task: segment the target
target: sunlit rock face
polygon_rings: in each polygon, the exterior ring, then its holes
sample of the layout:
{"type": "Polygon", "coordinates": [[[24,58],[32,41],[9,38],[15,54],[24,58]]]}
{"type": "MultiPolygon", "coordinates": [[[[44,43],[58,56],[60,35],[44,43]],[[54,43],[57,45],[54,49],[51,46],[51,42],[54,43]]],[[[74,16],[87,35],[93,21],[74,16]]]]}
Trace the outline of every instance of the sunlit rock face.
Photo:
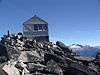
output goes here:
{"type": "MultiPolygon", "coordinates": [[[[44,41],[40,42],[35,40],[27,39],[29,38],[24,37],[22,33],[18,33],[20,34],[12,35],[6,35],[6,37],[3,37],[0,43],[1,43],[0,47],[1,53],[0,58],[1,58],[3,62],[2,63],[0,59],[0,69],[4,71],[4,74],[6,71],[6,74],[11,75],[9,74],[14,75],[15,72],[16,74],[17,75],[50,75],[76,75],[74,74],[81,75],[99,75],[99,69],[97,68],[100,68],[98,65],[96,65],[94,61],[95,59],[96,58],[92,59],[89,57],[81,57],[74,55],[74,53],[72,49],[71,49],[62,42],[60,41],[58,41],[54,44],[53,42],[44,41]],[[9,60],[5,60],[5,58],[7,59],[9,60]]],[[[79,49],[79,48],[83,48],[83,46],[79,45],[76,48],[79,49]]],[[[75,47],[76,46],[72,46],[72,48],[75,48],[75,47]]]]}

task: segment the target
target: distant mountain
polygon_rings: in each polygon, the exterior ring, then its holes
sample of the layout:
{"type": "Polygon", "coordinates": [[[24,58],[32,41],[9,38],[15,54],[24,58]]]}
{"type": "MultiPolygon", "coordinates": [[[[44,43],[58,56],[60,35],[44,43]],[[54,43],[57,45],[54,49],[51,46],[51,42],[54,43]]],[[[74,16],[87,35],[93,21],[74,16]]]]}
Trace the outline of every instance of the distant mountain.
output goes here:
{"type": "Polygon", "coordinates": [[[95,48],[99,48],[100,50],[100,46],[95,46],[95,48]]]}
{"type": "Polygon", "coordinates": [[[98,50],[99,52],[100,50],[100,48],[96,47],[92,47],[88,45],[84,46],[77,44],[73,44],[68,47],[71,49],[72,49],[72,51],[77,53],[77,55],[86,56],[90,56],[95,57],[98,50]]]}

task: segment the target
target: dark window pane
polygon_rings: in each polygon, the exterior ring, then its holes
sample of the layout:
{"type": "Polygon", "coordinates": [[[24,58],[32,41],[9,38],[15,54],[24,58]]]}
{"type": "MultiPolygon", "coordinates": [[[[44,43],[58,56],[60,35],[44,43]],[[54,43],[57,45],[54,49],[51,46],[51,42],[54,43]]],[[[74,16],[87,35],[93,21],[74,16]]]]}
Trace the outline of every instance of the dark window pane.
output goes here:
{"type": "Polygon", "coordinates": [[[34,30],[38,30],[38,25],[34,25],[34,30]]]}
{"type": "Polygon", "coordinates": [[[39,25],[39,30],[42,30],[42,25],[39,25]]]}
{"type": "Polygon", "coordinates": [[[48,29],[47,25],[44,25],[43,28],[43,30],[48,30],[48,29]]]}

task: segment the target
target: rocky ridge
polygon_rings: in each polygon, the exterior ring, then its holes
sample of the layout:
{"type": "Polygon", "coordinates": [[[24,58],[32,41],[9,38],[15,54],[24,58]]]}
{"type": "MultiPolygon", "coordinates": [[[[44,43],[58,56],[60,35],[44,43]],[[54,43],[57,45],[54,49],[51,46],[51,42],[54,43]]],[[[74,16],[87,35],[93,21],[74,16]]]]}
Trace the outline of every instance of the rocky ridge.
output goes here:
{"type": "Polygon", "coordinates": [[[97,64],[95,64],[96,60],[95,58],[79,57],[78,55],[76,58],[76,54],[63,43],[59,41],[55,42],[57,43],[55,44],[51,42],[48,42],[44,41],[38,42],[35,40],[30,40],[22,36],[24,35],[20,34],[22,35],[16,34],[18,35],[7,35],[3,37],[0,43],[0,64],[1,62],[0,69],[0,74],[5,75],[68,75],[75,75],[73,74],[77,73],[77,75],[100,75],[100,66],[97,64]]]}

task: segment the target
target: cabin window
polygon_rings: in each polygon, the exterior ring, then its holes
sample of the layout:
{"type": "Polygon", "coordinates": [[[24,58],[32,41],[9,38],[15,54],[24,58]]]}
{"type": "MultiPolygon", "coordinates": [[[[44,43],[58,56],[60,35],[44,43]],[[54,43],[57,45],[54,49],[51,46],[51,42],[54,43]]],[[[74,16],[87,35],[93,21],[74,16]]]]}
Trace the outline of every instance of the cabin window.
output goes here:
{"type": "Polygon", "coordinates": [[[39,25],[39,31],[42,31],[43,30],[42,25],[39,25]]]}
{"type": "Polygon", "coordinates": [[[44,25],[43,28],[44,31],[48,30],[48,29],[47,25],[44,25]]]}
{"type": "Polygon", "coordinates": [[[34,30],[38,31],[38,25],[34,25],[34,30]]]}

